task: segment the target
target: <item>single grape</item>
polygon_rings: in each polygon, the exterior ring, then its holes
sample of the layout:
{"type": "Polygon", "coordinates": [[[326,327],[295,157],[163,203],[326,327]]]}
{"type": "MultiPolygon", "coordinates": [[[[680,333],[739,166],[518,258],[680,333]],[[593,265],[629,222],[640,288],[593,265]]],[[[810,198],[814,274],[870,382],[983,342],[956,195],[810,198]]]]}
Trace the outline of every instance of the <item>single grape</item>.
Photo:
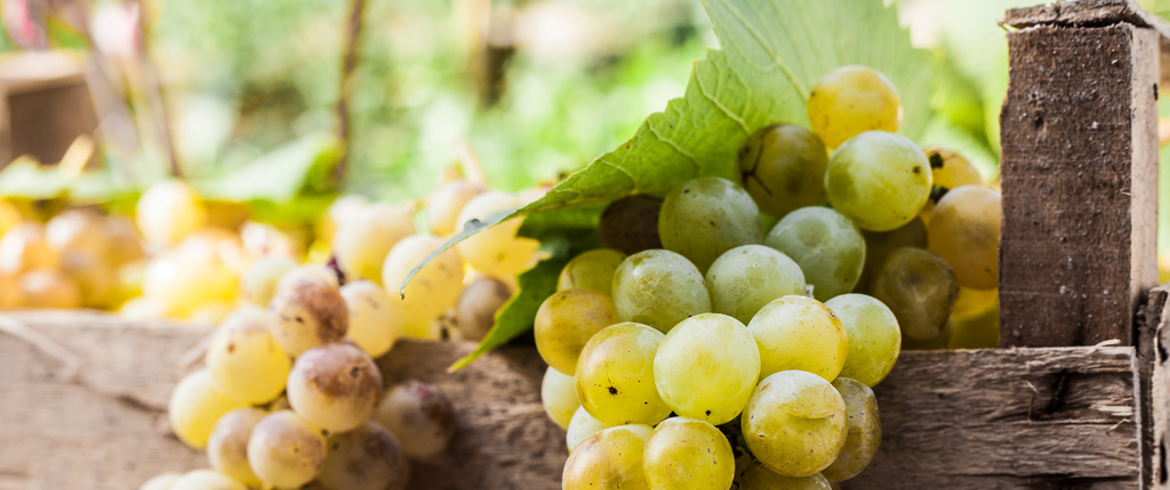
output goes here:
{"type": "Polygon", "coordinates": [[[735,460],[730,443],[720,430],[705,421],[673,416],[659,424],[645,443],[643,454],[645,474],[651,489],[699,489],[726,490],[731,488],[735,473],[735,460]]]}
{"type": "Polygon", "coordinates": [[[248,490],[244,484],[218,472],[207,470],[195,470],[182,475],[178,478],[170,485],[169,490],[248,490]]]}
{"type": "Polygon", "coordinates": [[[749,448],[758,461],[775,473],[791,477],[805,477],[813,475],[829,466],[843,447],[847,437],[847,408],[842,397],[830,383],[821,377],[804,371],[790,370],[770,375],[760,383],[741,416],[742,433],[749,448]]]}
{"type": "Polygon", "coordinates": [[[318,476],[324,466],[327,455],[326,438],[321,434],[321,429],[289,410],[281,410],[268,415],[255,425],[248,443],[247,452],[248,460],[253,470],[265,484],[279,488],[296,488],[309,482],[318,476]]]}
{"type": "Polygon", "coordinates": [[[138,227],[146,241],[155,247],[164,247],[177,244],[190,234],[204,227],[207,222],[207,211],[198,194],[188,185],[180,181],[170,180],[153,184],[139,199],[136,206],[136,218],[138,227]]]}
{"type": "Polygon", "coordinates": [[[706,177],[689,181],[670,192],[663,203],[657,226],[664,248],[678,253],[689,259],[701,271],[706,271],[711,264],[726,251],[741,245],[758,244],[763,241],[759,208],[748,193],[732,182],[720,178],[706,177]]]}
{"type": "Polygon", "coordinates": [[[281,347],[292,356],[299,356],[308,349],[324,344],[341,341],[345,337],[349,323],[348,309],[336,283],[324,276],[323,269],[319,271],[297,270],[286,274],[277,285],[276,293],[269,307],[269,327],[281,347]]]}
{"type": "Polygon", "coordinates": [[[382,394],[382,377],[380,371],[369,356],[358,347],[348,344],[326,344],[306,351],[298,357],[288,378],[287,393],[289,402],[296,413],[312,423],[332,432],[343,432],[359,426],[374,414],[382,394]]]}
{"type": "Polygon", "coordinates": [[[413,235],[398,242],[387,255],[382,270],[382,280],[387,291],[402,313],[403,333],[409,337],[436,340],[441,336],[433,327],[437,318],[456,304],[461,291],[464,274],[463,260],[457,248],[448,249],[423,266],[400,294],[399,289],[411,270],[419,264],[430,254],[443,246],[444,240],[428,235],[413,235]]]}
{"type": "MultiPolygon", "coordinates": [[[[927,147],[923,149],[931,166],[932,172],[932,186],[945,192],[964,185],[983,185],[984,181],[974,166],[965,158],[956,152],[936,147],[927,147]]],[[[936,201],[932,199],[927,201],[920,213],[920,217],[925,221],[929,221],[930,215],[935,206],[936,201]]]]}
{"type": "Polygon", "coordinates": [[[576,392],[582,406],[595,418],[609,425],[618,425],[639,423],[652,425],[666,418],[672,410],[663,400],[655,384],[654,357],[664,338],[662,333],[648,326],[635,323],[621,323],[604,329],[592,337],[582,350],[576,371],[576,392]]]}
{"type": "Polygon", "coordinates": [[[820,473],[804,477],[790,477],[782,476],[773,472],[759,462],[753,461],[744,473],[738,490],[828,490],[832,488],[830,482],[820,473]]]}
{"type": "Polygon", "coordinates": [[[878,130],[892,132],[898,131],[902,117],[902,109],[898,93],[894,85],[884,74],[866,66],[846,66],[832,70],[823,76],[813,87],[808,99],[807,112],[813,131],[829,149],[836,148],[857,135],[869,131],[878,130]]]}
{"type": "Polygon", "coordinates": [[[143,271],[142,284],[144,295],[160,303],[169,317],[186,318],[201,306],[210,303],[230,302],[236,300],[239,284],[239,277],[224,260],[216,245],[203,240],[189,240],[179,247],[152,258],[143,271]]]}
{"type": "Polygon", "coordinates": [[[370,281],[361,280],[345,284],[339,291],[347,306],[349,323],[346,334],[347,338],[373,358],[377,358],[388,352],[395,342],[403,334],[402,317],[403,313],[400,308],[381,287],[370,281]]]}
{"type": "Polygon", "coordinates": [[[422,459],[430,458],[442,452],[449,443],[456,429],[457,417],[454,405],[446,395],[434,385],[415,380],[403,383],[391,390],[381,402],[376,413],[376,422],[394,434],[401,445],[403,453],[409,458],[422,459]]]}
{"type": "Polygon", "coordinates": [[[370,204],[369,200],[362,196],[350,194],[339,197],[333,201],[318,220],[315,227],[316,234],[323,243],[327,245],[331,244],[335,236],[340,223],[351,219],[370,204]]]}
{"type": "Polygon", "coordinates": [[[476,341],[482,340],[495,325],[495,317],[497,313],[512,296],[512,290],[507,284],[495,278],[484,276],[476,279],[464,288],[456,304],[455,311],[455,318],[457,326],[462,337],[467,340],[476,341]]]}
{"type": "Polygon", "coordinates": [[[932,181],[929,164],[921,150],[909,139],[896,134],[879,131],[870,131],[859,135],[844,143],[831,157],[825,179],[825,186],[833,208],[851,219],[862,229],[874,231],[889,231],[904,225],[913,219],[929,198],[932,181]]]}
{"type": "Polygon", "coordinates": [[[847,334],[840,320],[832,311],[819,301],[803,296],[792,295],[780,298],[763,307],[746,327],[754,337],[760,352],[761,364],[760,378],[765,378],[777,372],[795,369],[810,372],[828,380],[834,379],[842,369],[848,352],[848,341],[847,334]]]}
{"type": "Polygon", "coordinates": [[[273,400],[284,391],[292,364],[289,356],[278,344],[268,328],[266,311],[257,307],[245,307],[230,316],[226,322],[215,333],[206,354],[205,363],[221,389],[234,399],[250,404],[260,404],[273,400]]]}
{"type": "Polygon", "coordinates": [[[994,304],[991,308],[978,315],[961,318],[952,316],[953,330],[946,347],[948,349],[970,349],[997,348],[999,344],[999,308],[994,304]]]}
{"type": "Polygon", "coordinates": [[[839,376],[855,379],[870,387],[875,386],[888,374],[893,367],[901,350],[901,330],[892,311],[875,298],[860,294],[847,294],[833,298],[824,304],[837,315],[845,329],[848,339],[848,354],[839,376]]]}
{"type": "Polygon", "coordinates": [[[169,400],[168,411],[170,426],[180,440],[189,446],[201,450],[205,448],[214,426],[221,416],[235,409],[244,408],[246,404],[232,398],[219,387],[210,371],[204,369],[192,373],[183,378],[175,387],[169,400]]]}
{"type": "Polygon", "coordinates": [[[566,429],[566,441],[568,449],[570,453],[583,441],[594,434],[611,426],[604,423],[596,419],[587,412],[583,407],[579,407],[574,413],[566,429]]]}
{"type": "Polygon", "coordinates": [[[998,289],[979,290],[966,288],[961,286],[960,291],[952,312],[952,318],[958,320],[967,319],[983,315],[992,309],[997,307],[998,301],[998,289]]]}
{"type": "Polygon", "coordinates": [[[90,308],[105,309],[114,304],[116,291],[114,283],[116,279],[114,269],[106,259],[97,257],[87,253],[67,253],[61,256],[60,271],[63,272],[73,280],[80,290],[83,305],[90,308]]]}
{"type": "Polygon", "coordinates": [[[684,320],[668,333],[658,349],[653,362],[653,381],[666,404],[678,415],[718,425],[727,423],[739,415],[760,378],[760,352],[752,335],[742,323],[732,317],[715,313],[705,313],[684,320]]]}
{"type": "Polygon", "coordinates": [[[479,184],[460,179],[456,179],[443,183],[426,198],[426,212],[427,222],[431,233],[440,236],[448,236],[461,230],[463,223],[456,220],[468,201],[485,192],[485,188],[479,184]]]}
{"type": "Polygon", "coordinates": [[[254,304],[261,306],[267,306],[272,300],[276,293],[276,287],[282,277],[297,267],[297,263],[287,256],[279,255],[267,255],[259,259],[248,268],[241,278],[241,288],[244,298],[254,304]]]}
{"type": "Polygon", "coordinates": [[[650,490],[643,467],[643,454],[646,438],[626,426],[619,426],[600,431],[586,439],[571,453],[565,465],[562,477],[562,490],[581,490],[598,488],[632,490],[650,490]]]}
{"type": "Polygon", "coordinates": [[[857,291],[862,292],[871,292],[872,280],[891,252],[902,247],[908,247],[927,248],[927,234],[925,225],[923,220],[916,217],[905,225],[894,230],[886,232],[874,232],[862,230],[866,245],[866,260],[862,275],[858,282],[857,291]]]}
{"type": "Polygon", "coordinates": [[[591,289],[611,297],[614,274],[617,268],[628,255],[612,249],[597,249],[585,252],[570,260],[562,270],[558,280],[557,290],[573,288],[591,289]]]}
{"type": "Polygon", "coordinates": [[[960,285],[974,289],[992,289],[998,287],[998,258],[1001,233],[1002,208],[1000,191],[977,185],[967,185],[951,190],[939,201],[931,216],[927,229],[929,238],[929,249],[947,261],[960,285]]]}
{"type": "Polygon", "coordinates": [[[847,435],[844,445],[832,464],[821,471],[827,480],[835,482],[847,480],[861,473],[869,464],[875,455],[881,442],[881,425],[877,402],[873,391],[863,383],[846,377],[840,377],[832,383],[845,402],[847,417],[847,435]]]}
{"type": "Polygon", "coordinates": [[[549,366],[542,380],[541,393],[542,404],[546,412],[553,421],[563,429],[567,429],[574,414],[581,405],[576,392],[576,382],[574,376],[564,374],[549,366]]]}
{"type": "Polygon", "coordinates": [[[151,478],[144,483],[138,490],[170,490],[175,481],[179,479],[182,475],[175,473],[164,473],[151,478]]]}
{"type": "Polygon", "coordinates": [[[252,469],[247,458],[247,446],[253,429],[260,420],[267,416],[267,412],[254,408],[243,408],[229,412],[221,417],[212,430],[207,446],[207,454],[211,467],[217,471],[251,487],[259,487],[262,482],[252,469]]]}
{"type": "Polygon", "coordinates": [[[110,261],[111,241],[111,235],[105,221],[105,217],[95,211],[87,209],[68,209],[56,215],[47,222],[44,229],[47,243],[59,256],[72,255],[83,255],[96,262],[106,262],[110,261]]]}
{"type": "Polygon", "coordinates": [[[37,309],[71,309],[80,308],[83,304],[83,298],[81,290],[75,281],[67,275],[55,269],[40,269],[26,272],[20,276],[19,286],[25,307],[37,309]]]}
{"type": "Polygon", "coordinates": [[[326,490],[402,490],[406,485],[409,469],[397,439],[389,432],[374,423],[368,422],[358,428],[345,433],[331,435],[327,441],[329,451],[323,467],[317,479],[318,483],[326,490]]]}
{"type": "Polygon", "coordinates": [[[619,320],[646,324],[666,333],[678,323],[690,316],[711,311],[710,298],[701,272],[693,264],[680,254],[665,250],[648,250],[629,256],[615,271],[613,287],[614,306],[619,320]]]}
{"type": "Polygon", "coordinates": [[[11,228],[0,240],[0,273],[11,274],[20,274],[27,271],[41,269],[55,269],[59,263],[59,256],[49,245],[42,225],[35,223],[19,223],[11,228]]]}
{"type": "MultiPolygon", "coordinates": [[[[539,241],[516,236],[523,219],[514,218],[499,223],[468,238],[457,245],[458,251],[473,268],[486,274],[501,278],[512,277],[533,265],[536,259],[539,241]]],[[[461,211],[455,227],[457,231],[462,231],[468,222],[474,220],[484,220],[497,213],[518,208],[524,204],[518,197],[504,192],[489,191],[472,198],[461,211]]]]}
{"type": "Polygon", "coordinates": [[[388,253],[399,241],[416,233],[411,217],[412,208],[408,206],[397,206],[381,203],[375,203],[353,210],[351,215],[337,222],[337,228],[333,238],[333,254],[348,280],[364,279],[380,283],[383,279],[382,268],[388,253]]]}
{"type": "Polygon", "coordinates": [[[851,292],[860,278],[865,261],[866,253],[865,241],[856,225],[845,216],[831,209],[822,207],[805,207],[792,212],[782,219],[767,236],[765,244],[784,253],[798,264],[807,282],[814,286],[813,294],[820,301],[851,292]]]}
{"type": "Polygon", "coordinates": [[[662,200],[650,196],[636,195],[614,201],[608,205],[601,215],[598,227],[599,238],[603,247],[620,251],[630,255],[647,250],[663,248],[658,231],[658,223],[662,200]]]}
{"type": "Polygon", "coordinates": [[[106,218],[105,222],[109,239],[108,257],[114,267],[143,259],[146,255],[141,239],[132,219],[122,215],[111,215],[106,218]]]}
{"type": "Polygon", "coordinates": [[[743,323],[749,322],[764,305],[783,296],[804,293],[806,285],[804,275],[799,265],[785,254],[767,246],[757,245],[745,245],[730,250],[718,258],[709,268],[705,278],[711,300],[711,308],[716,312],[731,316],[743,323]]]}
{"type": "Polygon", "coordinates": [[[544,301],[538,310],[534,323],[534,334],[536,346],[541,356],[548,365],[566,374],[575,373],[582,350],[594,334],[609,326],[619,322],[613,304],[609,297],[592,290],[574,288],[556,292],[544,301]]]}
{"type": "Polygon", "coordinates": [[[908,337],[919,340],[928,340],[937,337],[943,325],[947,320],[957,299],[959,286],[949,265],[940,257],[926,250],[909,247],[903,247],[892,252],[874,279],[872,286],[873,296],[889,307],[894,314],[904,334],[908,337]]]}
{"type": "Polygon", "coordinates": [[[799,126],[787,124],[774,124],[760,129],[748,139],[738,156],[738,166],[741,184],[756,202],[762,212],[779,218],[800,207],[823,205],[827,199],[824,187],[824,176],[828,163],[828,154],[823,143],[809,130],[799,126]]]}

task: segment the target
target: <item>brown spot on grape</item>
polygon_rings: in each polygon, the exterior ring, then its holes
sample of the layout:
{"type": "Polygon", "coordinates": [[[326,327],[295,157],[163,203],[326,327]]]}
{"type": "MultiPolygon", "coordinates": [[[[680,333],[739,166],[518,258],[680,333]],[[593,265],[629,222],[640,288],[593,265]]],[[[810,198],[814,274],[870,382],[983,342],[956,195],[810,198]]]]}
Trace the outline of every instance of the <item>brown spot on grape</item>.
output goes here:
{"type": "Polygon", "coordinates": [[[913,173],[918,174],[922,173],[922,167],[920,166],[915,166],[913,169],[913,173]]]}
{"type": "Polygon", "coordinates": [[[608,386],[608,391],[611,395],[615,395],[619,392],[618,391],[615,387],[611,386],[609,388],[608,386]]]}

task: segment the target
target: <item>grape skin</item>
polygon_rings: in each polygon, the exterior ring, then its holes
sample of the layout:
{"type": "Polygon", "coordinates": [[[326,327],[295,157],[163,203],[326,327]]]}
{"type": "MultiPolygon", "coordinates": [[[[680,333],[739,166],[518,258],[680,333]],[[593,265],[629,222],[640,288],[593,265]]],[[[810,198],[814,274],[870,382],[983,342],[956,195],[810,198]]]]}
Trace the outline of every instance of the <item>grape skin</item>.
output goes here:
{"type": "Polygon", "coordinates": [[[316,481],[326,490],[400,490],[405,488],[408,475],[408,467],[397,439],[389,432],[375,424],[368,422],[360,427],[349,432],[331,435],[327,441],[329,449],[327,458],[316,481]]]}
{"type": "Polygon", "coordinates": [[[648,326],[635,323],[621,323],[603,329],[591,338],[582,351],[575,375],[577,396],[585,410],[598,420],[609,425],[638,424],[655,424],[667,417],[671,411],[660,395],[655,383],[655,355],[665,336],[660,332],[648,326]]]}
{"type": "Polygon", "coordinates": [[[495,325],[495,317],[497,313],[512,297],[512,290],[507,284],[495,278],[484,276],[476,279],[463,289],[455,306],[455,320],[462,338],[466,340],[478,341],[485,337],[495,325]]]}
{"type": "Polygon", "coordinates": [[[936,338],[951,312],[959,294],[959,286],[949,265],[941,258],[926,250],[904,246],[892,252],[874,279],[872,290],[873,296],[889,307],[896,317],[904,335],[917,340],[927,340],[936,338]]]}
{"type": "Polygon", "coordinates": [[[966,349],[997,348],[999,344],[999,310],[998,305],[993,304],[991,308],[975,316],[960,318],[956,316],[952,316],[953,331],[946,345],[946,349],[966,349]]]}
{"type": "Polygon", "coordinates": [[[621,252],[610,249],[598,249],[585,252],[570,260],[563,269],[558,279],[557,291],[572,288],[581,288],[593,290],[612,297],[613,276],[616,270],[627,255],[621,252]]]}
{"type": "Polygon", "coordinates": [[[768,469],[783,476],[802,477],[814,475],[831,464],[845,443],[848,434],[846,404],[833,385],[818,376],[804,371],[790,370],[774,374],[764,379],[753,394],[741,417],[743,437],[752,453],[768,469]]]}
{"type": "Polygon", "coordinates": [[[756,202],[761,211],[780,219],[797,208],[825,204],[827,197],[823,183],[828,161],[828,153],[823,143],[809,130],[799,126],[786,124],[773,124],[760,129],[748,139],[738,156],[738,167],[740,174],[740,183],[756,202]]]}
{"type": "Polygon", "coordinates": [[[848,337],[848,354],[839,376],[855,379],[870,387],[875,386],[891,371],[900,353],[902,336],[896,317],[891,310],[878,300],[872,297],[860,294],[847,294],[833,298],[824,304],[837,315],[845,329],[848,337]]]}
{"type": "Polygon", "coordinates": [[[547,364],[565,374],[572,374],[576,372],[579,358],[587,342],[599,331],[618,322],[612,301],[603,294],[591,290],[575,288],[556,292],[544,301],[538,310],[534,324],[534,337],[538,351],[547,364]]]}
{"type": "Polygon", "coordinates": [[[346,283],[339,291],[347,306],[349,323],[347,330],[346,337],[373,358],[377,358],[388,352],[396,341],[402,334],[402,312],[381,287],[372,282],[363,280],[346,283]]]}
{"type": "Polygon", "coordinates": [[[647,250],[663,248],[658,232],[658,221],[662,204],[662,200],[650,196],[636,195],[615,201],[606,207],[601,216],[598,227],[599,238],[603,247],[620,251],[630,255],[647,250]]]}
{"type": "Polygon", "coordinates": [[[183,378],[176,386],[171,395],[168,406],[168,414],[171,427],[180,440],[189,446],[201,450],[205,448],[214,426],[221,416],[235,409],[244,408],[246,404],[233,399],[220,389],[210,371],[204,369],[192,373],[183,378]]]}
{"type": "Polygon", "coordinates": [[[439,236],[448,236],[458,231],[463,223],[457,221],[459,214],[470,200],[486,191],[482,185],[460,179],[443,183],[426,198],[426,215],[430,232],[439,236]]]}
{"type": "Polygon", "coordinates": [[[711,311],[710,297],[699,269],[680,254],[666,250],[648,250],[629,256],[615,271],[613,287],[614,304],[618,320],[646,324],[665,333],[687,317],[711,311]]]}
{"type": "Polygon", "coordinates": [[[840,319],[828,308],[820,302],[808,297],[792,295],[780,298],[763,307],[747,326],[748,331],[754,336],[760,352],[761,364],[760,378],[765,378],[777,372],[795,369],[810,372],[830,381],[836,377],[843,367],[848,351],[848,338],[840,319]]]}
{"type": "Polygon", "coordinates": [[[998,287],[998,258],[1001,233],[1002,209],[1000,192],[982,186],[970,185],[956,188],[947,193],[939,202],[932,214],[927,229],[931,251],[943,258],[951,266],[959,285],[973,289],[992,289],[998,287]]]}
{"type": "Polygon", "coordinates": [[[20,274],[27,271],[41,269],[53,269],[58,266],[60,259],[58,255],[49,245],[42,225],[34,223],[18,223],[0,238],[0,273],[11,274],[20,274]]]}
{"type": "Polygon", "coordinates": [[[207,212],[197,193],[188,185],[180,181],[170,180],[152,185],[139,199],[136,205],[136,218],[138,227],[146,241],[155,247],[164,247],[176,244],[195,231],[204,227],[207,221],[207,212]]]}
{"type": "Polygon", "coordinates": [[[333,239],[333,254],[348,280],[364,279],[376,282],[381,284],[383,280],[382,267],[390,250],[402,239],[415,234],[416,230],[411,219],[411,208],[407,206],[394,206],[382,203],[375,203],[354,210],[351,215],[339,221],[333,239]]]}
{"type": "Polygon", "coordinates": [[[276,294],[269,308],[269,327],[280,346],[291,355],[297,356],[314,347],[324,344],[341,341],[345,336],[348,328],[348,309],[336,283],[328,280],[322,275],[323,271],[297,270],[285,275],[278,284],[276,294]]]}
{"type": "Polygon", "coordinates": [[[666,404],[678,415],[718,425],[732,421],[742,410],[760,378],[760,354],[754,338],[742,323],[731,317],[714,312],[695,316],[683,321],[668,333],[657,350],[653,365],[653,381],[666,404]]]}
{"type": "Polygon", "coordinates": [[[428,383],[412,380],[393,388],[380,403],[376,413],[376,421],[383,427],[395,435],[401,446],[403,453],[409,458],[424,459],[437,455],[446,447],[454,433],[457,420],[454,406],[448,397],[436,387],[428,383]]]}
{"type": "MultiPolygon", "coordinates": [[[[984,185],[983,178],[968,160],[956,152],[936,147],[928,147],[923,149],[932,168],[932,185],[936,188],[946,191],[965,185],[984,185]]],[[[932,200],[928,200],[919,215],[924,221],[928,221],[936,203],[932,200]]]]}
{"type": "Polygon", "coordinates": [[[565,465],[562,477],[562,490],[583,490],[593,488],[619,488],[625,490],[650,490],[643,467],[643,453],[646,438],[625,426],[618,426],[600,431],[586,439],[571,453],[565,465]]]}
{"type": "Polygon", "coordinates": [[[104,263],[110,261],[111,235],[102,215],[94,211],[82,209],[70,209],[61,212],[49,220],[44,227],[45,237],[50,248],[63,258],[69,255],[86,257],[93,261],[104,263]]]}
{"type": "Polygon", "coordinates": [[[217,471],[251,487],[260,486],[262,482],[252,469],[247,459],[247,446],[253,429],[267,414],[264,410],[253,408],[242,408],[226,413],[215,425],[207,444],[207,454],[211,467],[217,471]]]}
{"type": "Polygon", "coordinates": [[[828,490],[832,488],[830,482],[820,473],[805,477],[787,477],[776,474],[758,462],[753,461],[744,474],[738,490],[828,490]]]}
{"type": "Polygon", "coordinates": [[[729,440],[715,426],[703,421],[673,416],[659,424],[645,443],[643,454],[643,466],[650,488],[657,489],[697,489],[726,490],[732,486],[735,474],[735,460],[729,440]]]}
{"type": "Polygon", "coordinates": [[[831,157],[825,177],[825,186],[830,202],[834,209],[853,220],[860,228],[872,231],[889,231],[904,225],[913,219],[926,203],[931,191],[932,179],[928,161],[920,149],[909,139],[899,135],[878,131],[869,131],[845,142],[831,157]]]}
{"type": "Polygon", "coordinates": [[[765,240],[766,245],[784,253],[799,265],[807,282],[814,286],[813,293],[815,298],[821,301],[852,291],[860,278],[865,263],[866,251],[865,241],[856,225],[842,214],[824,207],[806,207],[794,211],[786,216],[770,231],[765,240]]]}
{"type": "Polygon", "coordinates": [[[773,300],[788,295],[803,294],[806,286],[805,277],[799,265],[786,255],[770,247],[759,245],[746,245],[729,250],[718,258],[709,268],[705,279],[710,295],[712,310],[735,318],[743,323],[749,322],[762,307],[773,300]]]}
{"type": "Polygon", "coordinates": [[[249,404],[258,404],[270,401],[280,395],[284,390],[292,364],[288,354],[281,349],[266,326],[267,316],[263,309],[247,308],[232,315],[226,323],[215,332],[205,358],[206,364],[221,389],[233,398],[249,404]]]}
{"type": "Polygon", "coordinates": [[[296,413],[310,422],[332,432],[343,432],[358,427],[374,414],[382,394],[382,377],[378,368],[367,354],[354,345],[346,344],[328,344],[308,350],[298,357],[288,378],[287,393],[289,402],[296,413]]]}
{"type": "Polygon", "coordinates": [[[659,215],[658,232],[664,248],[679,253],[691,261],[701,272],[705,272],[711,264],[726,251],[741,245],[758,244],[763,241],[759,208],[749,194],[732,182],[720,178],[706,177],[689,181],[670,192],[664,201],[659,215]]]}
{"type": "Polygon", "coordinates": [[[247,448],[248,460],[255,472],[264,483],[279,488],[296,488],[316,478],[323,467],[327,454],[326,440],[319,429],[290,410],[281,410],[268,415],[254,427],[247,448]]]}
{"type": "MultiPolygon", "coordinates": [[[[460,254],[474,269],[501,279],[512,277],[531,266],[536,261],[536,253],[539,243],[535,240],[516,236],[523,221],[517,217],[499,223],[468,238],[456,245],[460,254]]],[[[518,197],[504,192],[489,191],[472,198],[462,209],[457,220],[456,229],[460,231],[472,220],[484,220],[495,213],[518,208],[524,204],[518,197]]]]}
{"type": "Polygon", "coordinates": [[[872,292],[872,280],[891,252],[902,247],[908,247],[927,248],[927,233],[924,221],[920,218],[916,217],[906,224],[894,230],[886,232],[874,232],[862,230],[866,245],[866,259],[862,275],[858,282],[857,292],[872,292]]]}
{"type": "Polygon", "coordinates": [[[574,414],[581,405],[576,392],[576,381],[574,376],[568,376],[550,367],[548,367],[542,380],[541,391],[541,400],[546,413],[555,423],[563,429],[567,429],[572,419],[574,414]]]}
{"type": "Polygon", "coordinates": [[[284,275],[296,268],[297,264],[290,258],[280,255],[269,255],[261,258],[248,268],[241,278],[241,288],[244,298],[254,304],[261,306],[267,306],[275,296],[276,286],[284,275]]]}
{"type": "Polygon", "coordinates": [[[247,490],[245,485],[225,475],[209,470],[195,470],[182,475],[176,479],[170,485],[168,490],[247,490]]]}
{"type": "Polygon", "coordinates": [[[73,309],[80,308],[83,304],[83,297],[80,289],[74,280],[65,274],[55,269],[41,269],[27,272],[21,275],[19,281],[20,292],[25,307],[45,309],[73,309]]]}
{"type": "Polygon", "coordinates": [[[877,402],[872,390],[863,383],[849,378],[840,377],[831,384],[841,395],[846,407],[848,435],[842,448],[831,465],[821,471],[827,480],[837,482],[847,480],[861,473],[869,464],[877,452],[881,439],[881,425],[877,402]]]}
{"type": "Polygon", "coordinates": [[[422,267],[400,294],[399,289],[411,270],[423,261],[427,256],[444,246],[444,240],[428,235],[415,235],[404,239],[393,247],[387,256],[383,268],[383,284],[402,312],[404,322],[404,334],[410,337],[432,340],[437,340],[441,335],[432,327],[438,317],[455,305],[461,291],[464,274],[463,260],[456,248],[446,250],[422,267]]]}
{"type": "Polygon", "coordinates": [[[592,435],[611,426],[597,420],[584,409],[584,407],[579,407],[574,413],[566,429],[566,442],[568,450],[570,453],[583,441],[592,435]]]}
{"type": "Polygon", "coordinates": [[[900,127],[902,116],[900,98],[894,85],[884,74],[866,66],[846,66],[832,70],[823,76],[813,87],[808,99],[807,114],[814,133],[831,149],[836,148],[857,135],[867,131],[878,130],[896,132],[900,127]]]}

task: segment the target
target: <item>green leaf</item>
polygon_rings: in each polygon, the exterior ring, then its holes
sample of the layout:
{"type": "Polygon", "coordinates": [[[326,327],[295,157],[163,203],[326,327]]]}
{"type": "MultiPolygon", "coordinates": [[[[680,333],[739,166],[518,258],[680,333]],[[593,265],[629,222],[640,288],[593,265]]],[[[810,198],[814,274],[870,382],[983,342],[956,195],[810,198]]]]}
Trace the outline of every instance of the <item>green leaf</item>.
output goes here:
{"type": "Polygon", "coordinates": [[[0,196],[9,196],[36,199],[46,199],[63,196],[66,192],[69,186],[70,178],[56,166],[39,166],[35,160],[24,158],[18,158],[5,167],[0,174],[0,196]]]}
{"type": "Polygon", "coordinates": [[[330,181],[328,174],[341,155],[342,147],[340,140],[331,134],[314,134],[302,138],[278,148],[244,166],[227,171],[211,177],[192,181],[192,185],[207,199],[241,202],[264,201],[280,204],[288,204],[306,191],[318,192],[326,189],[315,187],[330,181]]]}

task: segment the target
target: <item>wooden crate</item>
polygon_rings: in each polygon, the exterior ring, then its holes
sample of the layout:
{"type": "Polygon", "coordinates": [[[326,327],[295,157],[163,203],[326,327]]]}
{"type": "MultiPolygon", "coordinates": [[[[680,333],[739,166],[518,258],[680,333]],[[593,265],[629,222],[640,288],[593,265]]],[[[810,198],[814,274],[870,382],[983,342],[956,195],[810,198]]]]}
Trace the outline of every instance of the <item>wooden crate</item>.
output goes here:
{"type": "Polygon", "coordinates": [[[83,135],[94,137],[98,122],[82,63],[65,55],[45,52],[27,52],[0,59],[0,169],[20,155],[31,155],[44,164],[59,162],[74,140],[83,135]]]}

